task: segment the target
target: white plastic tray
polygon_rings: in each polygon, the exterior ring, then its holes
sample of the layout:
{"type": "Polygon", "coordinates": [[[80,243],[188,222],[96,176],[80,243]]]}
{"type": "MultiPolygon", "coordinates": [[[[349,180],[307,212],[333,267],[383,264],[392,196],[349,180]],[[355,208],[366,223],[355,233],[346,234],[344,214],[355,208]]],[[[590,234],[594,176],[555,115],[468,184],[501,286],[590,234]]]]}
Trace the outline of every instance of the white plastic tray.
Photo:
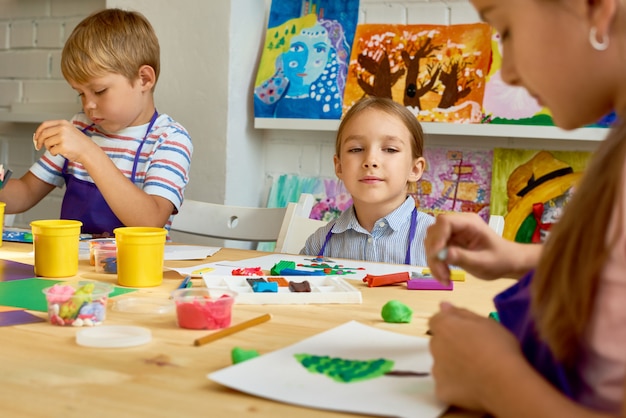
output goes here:
{"type": "Polygon", "coordinates": [[[278,287],[278,292],[254,292],[252,288],[246,279],[251,278],[262,278],[266,280],[272,276],[204,276],[204,282],[208,288],[226,288],[239,293],[235,299],[235,304],[328,304],[333,303],[358,304],[362,303],[362,296],[360,291],[339,276],[281,276],[288,282],[301,282],[307,279],[311,288],[311,292],[291,292],[288,287],[278,287]]]}

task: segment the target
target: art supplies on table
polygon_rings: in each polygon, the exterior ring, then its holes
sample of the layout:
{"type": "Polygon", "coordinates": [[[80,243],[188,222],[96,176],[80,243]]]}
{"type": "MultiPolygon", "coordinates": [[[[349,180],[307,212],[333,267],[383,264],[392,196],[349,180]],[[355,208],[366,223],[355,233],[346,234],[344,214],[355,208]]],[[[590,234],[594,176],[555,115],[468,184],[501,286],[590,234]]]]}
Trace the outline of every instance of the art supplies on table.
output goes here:
{"type": "Polygon", "coordinates": [[[342,278],[335,276],[281,276],[280,280],[272,276],[258,276],[254,279],[260,279],[267,283],[276,283],[275,291],[259,291],[258,286],[255,292],[255,281],[250,281],[248,276],[215,276],[207,275],[202,278],[208,288],[223,288],[238,292],[234,304],[316,304],[339,303],[362,303],[362,297],[361,292],[342,278]],[[309,291],[303,289],[308,286],[309,291]]]}
{"type": "Polygon", "coordinates": [[[2,240],[6,242],[10,242],[31,243],[33,242],[33,237],[32,233],[30,229],[19,228],[9,227],[4,227],[2,234],[2,240]]]}
{"type": "MultiPolygon", "coordinates": [[[[47,312],[47,301],[42,289],[58,283],[62,283],[62,280],[56,280],[36,278],[23,278],[23,279],[8,281],[0,281],[0,305],[13,307],[42,312],[47,312]]],[[[136,291],[137,289],[119,287],[114,285],[112,293],[108,297],[113,297],[123,294],[136,291]]]]}

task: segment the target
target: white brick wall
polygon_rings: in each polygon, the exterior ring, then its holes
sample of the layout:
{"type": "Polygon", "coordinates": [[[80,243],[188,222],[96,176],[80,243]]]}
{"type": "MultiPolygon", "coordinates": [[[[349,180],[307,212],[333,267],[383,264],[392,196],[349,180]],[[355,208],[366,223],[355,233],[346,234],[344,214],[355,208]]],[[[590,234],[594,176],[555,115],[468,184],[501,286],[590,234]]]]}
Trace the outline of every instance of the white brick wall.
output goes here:
{"type": "MultiPolygon", "coordinates": [[[[80,108],[76,93],[68,86],[60,71],[60,55],[65,40],[71,31],[79,21],[91,12],[105,7],[106,0],[0,0],[0,112],[7,112],[12,108],[30,107],[38,109],[52,106],[58,109],[80,108]]],[[[23,175],[41,154],[33,149],[31,138],[37,123],[20,123],[0,122],[0,163],[10,167],[16,177],[23,175]]],[[[55,190],[37,206],[26,213],[16,216],[15,225],[27,226],[30,220],[58,217],[63,190],[55,190]]]]}

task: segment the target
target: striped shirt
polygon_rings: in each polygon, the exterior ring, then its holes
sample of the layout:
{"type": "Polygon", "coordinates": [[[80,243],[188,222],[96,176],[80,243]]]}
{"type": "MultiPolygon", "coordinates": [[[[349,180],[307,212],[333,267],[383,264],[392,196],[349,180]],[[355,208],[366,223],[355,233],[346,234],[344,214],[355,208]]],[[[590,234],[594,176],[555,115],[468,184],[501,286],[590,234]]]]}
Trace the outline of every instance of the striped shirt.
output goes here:
{"type": "MultiPolygon", "coordinates": [[[[408,247],[408,242],[411,214],[415,206],[415,200],[409,196],[402,205],[386,216],[376,221],[375,225],[371,233],[362,227],[355,216],[354,207],[344,211],[336,221],[320,228],[308,238],[300,254],[313,256],[317,256],[324,243],[328,231],[332,228],[332,235],[325,249],[324,256],[357,260],[398,264],[404,264],[408,247]]],[[[427,228],[434,223],[435,218],[418,210],[416,231],[411,248],[411,265],[426,266],[426,258],[424,242],[427,228]]]]}
{"type": "MultiPolygon", "coordinates": [[[[156,120],[141,149],[136,171],[134,184],[148,194],[162,197],[172,202],[177,211],[182,203],[184,191],[189,179],[189,172],[193,147],[190,136],[183,127],[166,114],[160,114],[156,120]]],[[[148,128],[148,124],[126,128],[115,133],[104,132],[95,124],[85,132],[107,155],[124,175],[130,179],[136,154],[148,128]]],[[[54,156],[47,151],[42,156],[30,169],[35,176],[44,182],[60,187],[65,186],[62,170],[66,160],[62,155],[54,156]]],[[[68,161],[67,172],[80,180],[94,183],[82,164],[68,161]]],[[[72,122],[76,128],[82,130],[91,126],[91,122],[82,111],[72,118],[72,122]]],[[[169,219],[166,226],[169,230],[173,214],[169,219]]]]}

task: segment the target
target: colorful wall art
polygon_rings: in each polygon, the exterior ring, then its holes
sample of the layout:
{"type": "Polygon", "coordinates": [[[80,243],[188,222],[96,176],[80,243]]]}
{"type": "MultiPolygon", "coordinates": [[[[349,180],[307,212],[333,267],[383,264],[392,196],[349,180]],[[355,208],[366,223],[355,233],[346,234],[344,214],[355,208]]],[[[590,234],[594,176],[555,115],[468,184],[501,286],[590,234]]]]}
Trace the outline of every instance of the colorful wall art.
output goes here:
{"type": "Polygon", "coordinates": [[[342,111],[342,101],[349,57],[358,15],[359,0],[336,1],[330,0],[286,0],[278,1],[274,0],[271,5],[267,32],[254,89],[254,107],[255,117],[326,119],[339,119],[342,111]]]}
{"type": "Polygon", "coordinates": [[[439,213],[452,211],[461,212],[473,212],[478,214],[487,222],[490,214],[491,188],[491,169],[493,157],[492,151],[488,151],[438,148],[427,148],[424,153],[427,165],[415,195],[416,199],[419,203],[419,209],[434,215],[439,213]]]}
{"type": "Polygon", "coordinates": [[[551,225],[557,222],[564,207],[570,199],[577,183],[591,155],[589,152],[507,149],[495,148],[493,162],[491,214],[505,216],[503,237],[520,242],[543,242],[548,235],[551,225]]]}
{"type": "Polygon", "coordinates": [[[491,54],[491,26],[482,23],[459,25],[414,25],[364,24],[357,26],[351,57],[344,97],[344,111],[365,95],[389,97],[411,109],[420,121],[433,121],[467,123],[480,123],[482,116],[482,102],[491,54]]]}
{"type": "MultiPolygon", "coordinates": [[[[502,46],[500,34],[493,29],[492,34],[492,60],[485,88],[483,103],[483,112],[482,123],[522,125],[555,126],[549,109],[540,105],[537,101],[524,87],[507,84],[503,79],[501,70],[502,64],[502,46]]],[[[612,112],[589,126],[598,127],[608,127],[616,122],[616,114],[612,112]]]]}
{"type": "Polygon", "coordinates": [[[284,207],[290,202],[297,202],[301,193],[309,193],[313,195],[316,200],[311,213],[310,218],[328,221],[338,218],[341,213],[352,205],[352,201],[351,197],[340,180],[336,178],[307,177],[285,174],[277,176],[273,179],[267,206],[270,207],[284,207]]]}

